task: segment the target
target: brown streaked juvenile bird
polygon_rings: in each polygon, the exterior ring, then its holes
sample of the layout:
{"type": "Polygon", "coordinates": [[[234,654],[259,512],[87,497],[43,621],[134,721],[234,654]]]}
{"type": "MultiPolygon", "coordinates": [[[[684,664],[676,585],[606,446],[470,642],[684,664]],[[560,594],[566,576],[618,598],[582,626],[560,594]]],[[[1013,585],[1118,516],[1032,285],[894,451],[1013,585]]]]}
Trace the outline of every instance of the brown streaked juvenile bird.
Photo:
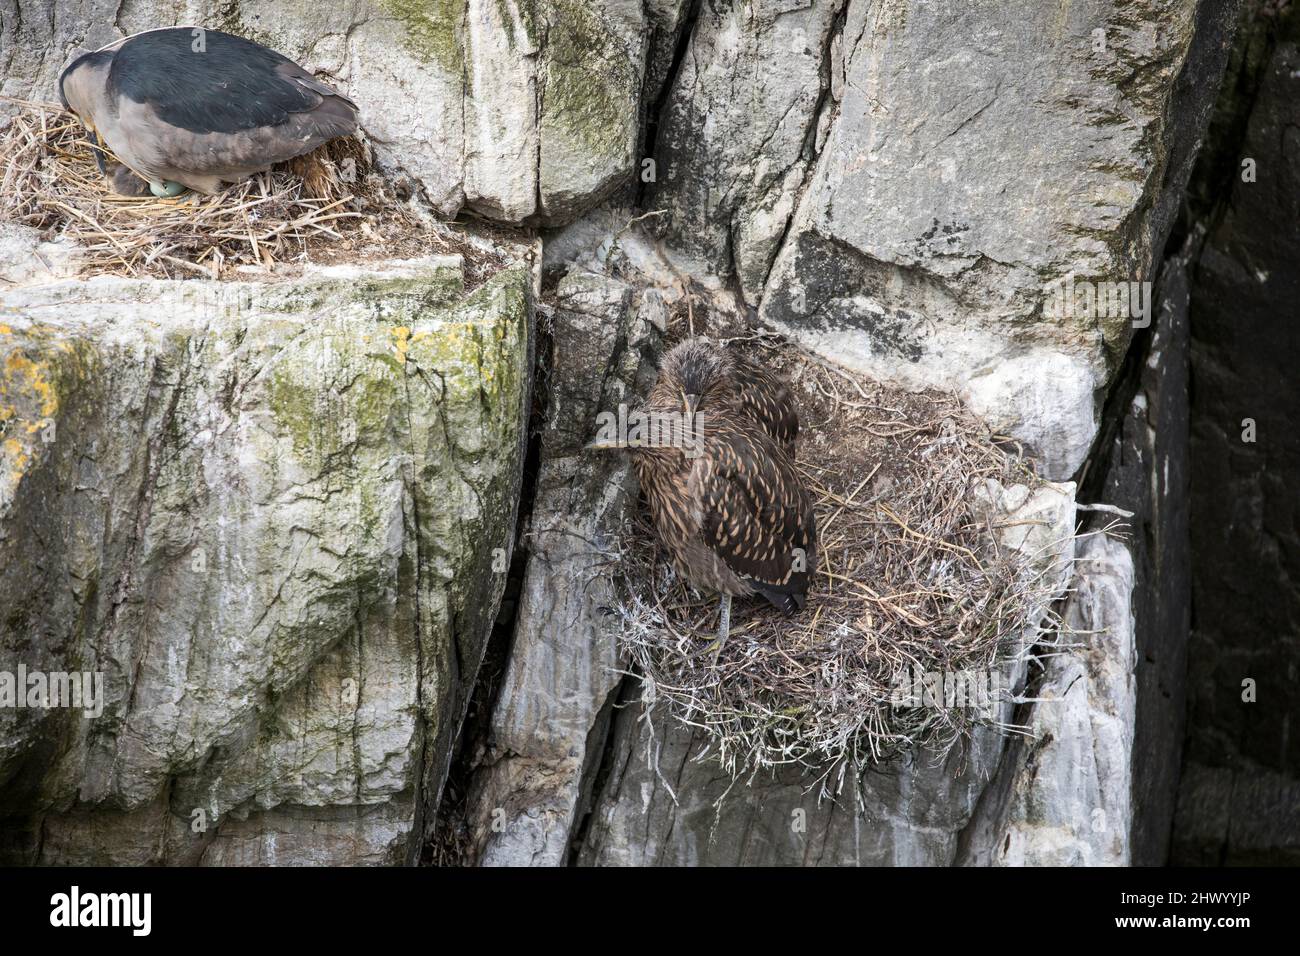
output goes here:
{"type": "Polygon", "coordinates": [[[714,387],[726,387],[739,397],[741,408],[755,420],[793,458],[799,426],[797,412],[791,392],[785,382],[762,367],[734,350],[727,349],[718,354],[722,365],[722,380],[714,387]]]}
{"type": "MultiPolygon", "coordinates": [[[[73,60],[59,76],[61,102],[87,126],[96,146],[106,146],[158,196],[175,196],[187,188],[207,194],[311,150],[325,142],[357,131],[357,107],[352,101],[277,52],[238,36],[197,27],[174,27],[143,31],[73,60]]],[[[119,192],[137,192],[119,170],[112,180],[119,192]]],[[[94,149],[101,171],[106,171],[102,150],[94,149]]]]}
{"type": "MultiPolygon", "coordinates": [[[[789,616],[804,607],[816,560],[816,534],[813,508],[793,463],[793,445],[799,426],[790,391],[776,377],[752,363],[698,338],[677,345],[665,357],[656,383],[641,413],[654,423],[689,422],[684,430],[665,425],[647,428],[623,443],[630,451],[656,530],[675,568],[691,585],[721,594],[719,635],[714,654],[715,660],[729,632],[732,597],[761,595],[789,616]]],[[[588,448],[613,448],[618,443],[596,442],[588,448]]]]}

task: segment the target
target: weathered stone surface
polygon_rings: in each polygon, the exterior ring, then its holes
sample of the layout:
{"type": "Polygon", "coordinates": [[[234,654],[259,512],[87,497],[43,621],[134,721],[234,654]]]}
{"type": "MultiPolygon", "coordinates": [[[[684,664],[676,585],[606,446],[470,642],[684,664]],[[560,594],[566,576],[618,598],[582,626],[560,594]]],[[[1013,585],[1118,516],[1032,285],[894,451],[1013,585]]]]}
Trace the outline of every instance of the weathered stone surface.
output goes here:
{"type": "Polygon", "coordinates": [[[741,5],[721,0],[703,0],[678,74],[660,116],[656,146],[657,182],[647,193],[646,207],[665,210],[664,231],[675,245],[721,275],[734,270],[749,303],[757,304],[769,268],[788,223],[812,153],[811,136],[828,83],[823,58],[842,0],[814,3],[765,0],[741,5]]]}
{"type": "MultiPolygon", "coordinates": [[[[1293,660],[1287,487],[1290,344],[1276,306],[1300,297],[1295,285],[1295,35],[1283,37],[1276,71],[1233,101],[1259,107],[1244,151],[1224,137],[1217,151],[1235,190],[1200,259],[1190,246],[1166,264],[1149,333],[1120,314],[1054,316],[1045,307],[1051,280],[1153,279],[1212,102],[1237,4],[1194,0],[1083,0],[1067,5],[859,0],[363,0],[347,5],[22,0],[0,30],[1,91],[48,100],[66,58],[143,28],[190,21],[247,35],[334,76],[356,100],[384,165],[409,176],[440,211],[569,229],[546,235],[545,268],[557,302],[540,361],[547,402],[518,613],[485,738],[466,740],[468,862],[492,865],[711,863],[1163,863],[1179,766],[1188,608],[1185,486],[1192,471],[1209,518],[1196,523],[1202,593],[1192,664],[1192,759],[1181,790],[1173,852],[1176,862],[1275,862],[1296,856],[1286,687],[1293,660]],[[686,295],[705,325],[712,310],[759,304],[763,320],[837,361],[897,383],[946,386],[1038,457],[1048,477],[1082,476],[1084,497],[1135,511],[1129,548],[1098,538],[1084,546],[1068,614],[1092,638],[1046,666],[1037,701],[1016,710],[1033,741],[981,734],[940,767],[921,756],[868,779],[864,808],[823,799],[795,774],[728,785],[689,732],[645,712],[620,668],[607,542],[636,504],[625,461],[582,454],[595,412],[644,392],[648,346],[686,295]],[[1187,465],[1185,362],[1188,315],[1197,335],[1198,468],[1187,465]],[[658,167],[630,210],[592,206],[630,184],[648,142],[658,167]],[[641,240],[630,220],[658,209],[659,245],[641,240]],[[1259,183],[1239,184],[1239,153],[1258,159],[1259,183]],[[1240,606],[1253,611],[1249,641],[1230,627],[1240,606]],[[1260,681],[1259,704],[1240,702],[1242,678],[1260,681]],[[1241,418],[1257,420],[1259,442],[1239,444],[1241,418]]],[[[8,226],[1,231],[0,422],[0,667],[101,669],[109,683],[104,717],[0,708],[0,861],[269,863],[413,861],[439,812],[439,795],[509,562],[530,361],[525,273],[512,269],[467,298],[451,263],[327,271],[280,283],[54,282],[76,266],[62,246],[8,226]]],[[[1048,523],[1018,530],[1042,544],[1074,518],[1069,503],[1014,487],[979,491],[1000,512],[1035,507],[1048,523]]]]}
{"type": "Polygon", "coordinates": [[[1171,863],[1182,866],[1300,866],[1300,784],[1294,776],[1247,765],[1239,767],[1209,766],[1191,759],[1184,765],[1171,852],[1171,863]]]}
{"type": "Polygon", "coordinates": [[[484,865],[560,865],[566,862],[570,837],[581,810],[582,790],[601,753],[613,693],[621,681],[614,575],[613,535],[621,531],[635,501],[635,484],[625,455],[585,452],[582,446],[593,438],[597,413],[629,401],[643,360],[637,347],[648,337],[648,322],[637,314],[633,289],[625,283],[576,269],[560,280],[547,324],[550,332],[545,384],[547,404],[533,517],[525,542],[528,560],[509,662],[470,799],[468,815],[475,860],[484,865]]]}
{"type": "Polygon", "coordinates": [[[1093,0],[1060,10],[1050,5],[874,3],[850,2],[832,65],[833,110],[828,133],[764,291],[762,316],[822,352],[876,375],[905,382],[954,385],[999,428],[1027,441],[1049,477],[1068,477],[1079,467],[1095,433],[1102,389],[1131,334],[1129,316],[1050,318],[1045,312],[1047,284],[1072,274],[1088,281],[1151,280],[1211,102],[1214,88],[1177,87],[1180,71],[1217,78],[1225,54],[1227,25],[1197,0],[1132,4],[1093,0]]]}
{"type": "Polygon", "coordinates": [[[602,0],[601,4],[582,0],[546,0],[541,6],[547,21],[546,45],[539,63],[539,200],[535,218],[546,225],[563,224],[611,193],[633,171],[640,134],[640,96],[644,76],[648,29],[640,0],[602,0]]]}
{"type": "Polygon", "coordinates": [[[1003,741],[993,732],[980,733],[937,766],[927,754],[868,779],[864,812],[856,812],[848,789],[838,801],[818,799],[813,780],[790,772],[733,784],[712,760],[696,760],[705,744],[690,731],[662,718],[641,722],[639,708],[634,704],[615,713],[612,763],[577,861],[584,865],[946,865],[953,861],[960,834],[1001,753],[1003,741]]]}
{"type": "Polygon", "coordinates": [[[1133,559],[1122,542],[1096,534],[1079,542],[1065,622],[1077,635],[1065,639],[1083,646],[1061,649],[1045,659],[1042,676],[1033,693],[1028,725],[1031,739],[1010,746],[999,777],[964,849],[962,862],[969,865],[1052,866],[1128,865],[1130,861],[1131,788],[1135,707],[1133,588],[1133,559]]]}
{"type": "MultiPolygon", "coordinates": [[[[340,6],[296,0],[270,4],[210,0],[178,6],[158,0],[127,4],[85,0],[57,4],[21,0],[17,17],[6,17],[0,50],[1,94],[57,101],[57,74],[78,48],[95,49],[125,35],[165,25],[195,25],[232,32],[266,44],[314,70],[326,70],[360,106],[362,126],[386,164],[409,173],[443,214],[454,215],[463,205],[502,221],[554,224],[572,219],[631,177],[640,135],[642,87],[652,32],[669,12],[657,4],[650,21],[638,0],[370,0],[340,6]]],[[[0,103],[0,117],[14,107],[0,103]]]]}
{"type": "Polygon", "coordinates": [[[9,831],[4,857],[14,862],[395,863],[416,858],[421,816],[436,804],[455,734],[504,582],[485,544],[511,549],[531,373],[529,270],[509,267],[466,296],[460,261],[454,258],[314,270],[295,280],[235,283],[97,278],[5,290],[0,330],[0,671],[99,671],[105,676],[104,713],[93,720],[73,711],[0,708],[0,828],[9,831]]]}

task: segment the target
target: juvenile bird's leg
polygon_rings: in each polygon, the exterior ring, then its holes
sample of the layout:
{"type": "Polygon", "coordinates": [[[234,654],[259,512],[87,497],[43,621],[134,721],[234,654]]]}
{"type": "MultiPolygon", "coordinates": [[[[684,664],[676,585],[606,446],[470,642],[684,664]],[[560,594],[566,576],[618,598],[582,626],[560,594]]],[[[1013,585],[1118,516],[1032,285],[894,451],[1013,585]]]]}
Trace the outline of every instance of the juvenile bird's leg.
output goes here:
{"type": "Polygon", "coordinates": [[[718,636],[715,642],[712,657],[712,663],[716,664],[725,643],[729,635],[730,625],[730,617],[732,597],[729,593],[721,596],[720,607],[720,618],[718,636]]]}

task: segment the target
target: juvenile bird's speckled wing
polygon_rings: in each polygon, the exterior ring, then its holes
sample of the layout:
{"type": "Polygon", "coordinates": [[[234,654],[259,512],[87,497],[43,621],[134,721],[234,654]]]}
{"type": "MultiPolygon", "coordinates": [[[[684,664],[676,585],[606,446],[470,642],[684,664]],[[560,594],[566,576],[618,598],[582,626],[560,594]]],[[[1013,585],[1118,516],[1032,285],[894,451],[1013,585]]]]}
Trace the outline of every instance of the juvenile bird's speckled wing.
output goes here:
{"type": "Polygon", "coordinates": [[[775,605],[790,614],[803,606],[815,560],[815,531],[812,507],[787,456],[763,435],[739,423],[716,422],[703,457],[692,472],[692,495],[701,506],[701,533],[707,543],[736,574],[749,581],[775,605]]]}
{"type": "Polygon", "coordinates": [[[123,124],[133,139],[158,143],[153,152],[186,169],[223,171],[265,167],[307,152],[329,139],[355,132],[357,125],[356,105],[282,55],[250,41],[218,31],[178,28],[150,31],[128,39],[114,54],[108,77],[108,92],[120,105],[123,124]]]}
{"type": "Polygon", "coordinates": [[[787,450],[791,451],[797,438],[799,426],[797,410],[790,389],[780,378],[738,353],[732,353],[730,357],[733,379],[737,389],[736,396],[742,407],[761,427],[787,450]]]}

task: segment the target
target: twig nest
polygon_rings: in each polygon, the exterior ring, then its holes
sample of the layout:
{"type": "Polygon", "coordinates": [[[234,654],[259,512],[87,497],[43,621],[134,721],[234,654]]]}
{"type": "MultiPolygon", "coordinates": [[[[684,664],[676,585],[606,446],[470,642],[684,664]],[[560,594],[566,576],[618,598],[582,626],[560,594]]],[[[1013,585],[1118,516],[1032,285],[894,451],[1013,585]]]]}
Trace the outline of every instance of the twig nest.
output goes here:
{"type": "Polygon", "coordinates": [[[715,665],[710,651],[717,625],[715,598],[694,593],[674,577],[643,519],[625,535],[622,618],[624,647],[643,677],[643,702],[648,711],[661,708],[707,734],[727,772],[736,777],[791,763],[841,784],[882,760],[923,745],[943,753],[982,724],[1007,729],[1026,651],[1044,629],[1058,628],[1050,605],[1061,595],[1073,552],[1073,488],[1041,481],[1015,447],[997,440],[949,394],[901,392],[852,376],[769,338],[761,361],[782,371],[798,396],[802,423],[796,462],[815,500],[821,556],[806,611],[789,619],[758,601],[736,603],[730,638],[715,665]]]}
{"type": "Polygon", "coordinates": [[[109,154],[111,180],[99,171],[82,123],[55,104],[28,103],[0,129],[0,217],[78,242],[82,274],[219,278],[241,266],[254,266],[268,274],[276,264],[305,261],[329,262],[428,256],[432,252],[462,252],[468,262],[482,257],[456,238],[437,231],[409,205],[398,201],[400,190],[378,173],[370,147],[359,137],[343,137],[210,196],[187,194],[179,183],[147,184],[109,154]]]}

